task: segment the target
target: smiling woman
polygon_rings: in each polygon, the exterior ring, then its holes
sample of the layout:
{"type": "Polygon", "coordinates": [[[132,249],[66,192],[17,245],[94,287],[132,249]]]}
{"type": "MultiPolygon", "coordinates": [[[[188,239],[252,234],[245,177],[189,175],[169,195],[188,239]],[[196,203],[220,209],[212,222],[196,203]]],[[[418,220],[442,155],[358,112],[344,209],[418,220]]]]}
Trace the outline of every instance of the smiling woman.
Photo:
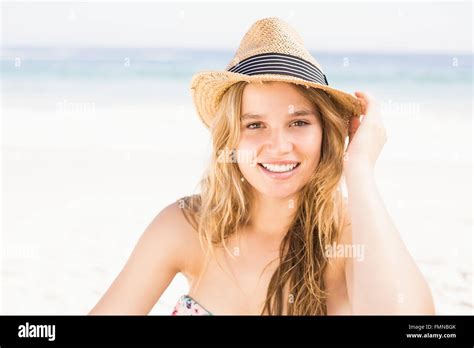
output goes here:
{"type": "Polygon", "coordinates": [[[205,72],[196,74],[192,82],[193,97],[199,115],[210,131],[213,149],[209,166],[202,179],[200,193],[180,200],[164,209],[152,222],[141,238],[121,274],[91,313],[148,313],[176,274],[181,271],[188,279],[191,290],[180,298],[172,314],[214,314],[293,315],[434,313],[430,290],[399,236],[376,189],[373,168],[386,139],[380,114],[372,98],[360,91],[353,96],[329,86],[321,67],[305,48],[299,35],[279,18],[267,18],[256,22],[242,40],[238,51],[225,72],[205,72]],[[328,253],[330,247],[346,250],[354,248],[338,248],[338,244],[362,246],[363,255],[328,253]],[[345,176],[349,196],[347,204],[341,194],[342,177],[345,176]]]}
{"type": "MultiPolygon", "coordinates": [[[[321,247],[336,242],[342,226],[342,200],[337,190],[342,175],[345,138],[347,134],[347,125],[325,92],[283,82],[267,82],[260,84],[240,82],[230,87],[224,95],[211,131],[215,152],[228,148],[235,148],[240,152],[252,153],[256,156],[247,162],[232,163],[232,159],[220,160],[215,157],[208,171],[211,175],[204,178],[196,216],[201,221],[197,231],[207,240],[229,251],[228,242],[240,252],[238,258],[228,252],[232,267],[238,268],[241,261],[252,263],[251,249],[262,255],[266,242],[279,252],[275,257],[279,261],[273,271],[273,276],[265,278],[253,308],[268,314],[327,314],[325,297],[334,294],[326,294],[323,282],[325,273],[338,272],[337,265],[330,267],[321,247]],[[254,244],[252,249],[242,248],[232,242],[237,237],[254,244]]],[[[338,296],[336,312],[347,305],[347,295],[338,296]]],[[[207,299],[206,293],[196,286],[191,289],[196,293],[193,297],[207,299]]],[[[327,285],[332,286],[340,277],[326,276],[327,285]]],[[[263,270],[255,267],[253,271],[255,278],[263,270]]],[[[211,251],[214,247],[210,242],[207,247],[211,251]]]]}
{"type": "MultiPolygon", "coordinates": [[[[278,82],[267,82],[260,84],[249,84],[244,88],[242,98],[242,114],[248,114],[247,110],[259,110],[258,114],[268,116],[252,116],[242,117],[239,143],[237,147],[239,151],[244,151],[256,154],[258,167],[254,168],[245,163],[240,163],[239,167],[247,181],[260,192],[270,197],[287,197],[296,195],[310,179],[320,161],[323,135],[334,143],[329,146],[336,146],[335,142],[332,137],[339,136],[339,151],[342,158],[345,135],[341,130],[347,128],[335,109],[325,92],[288,83],[278,82]],[[283,181],[277,179],[289,179],[283,181]]],[[[335,158],[329,162],[334,163],[335,158]]]]}

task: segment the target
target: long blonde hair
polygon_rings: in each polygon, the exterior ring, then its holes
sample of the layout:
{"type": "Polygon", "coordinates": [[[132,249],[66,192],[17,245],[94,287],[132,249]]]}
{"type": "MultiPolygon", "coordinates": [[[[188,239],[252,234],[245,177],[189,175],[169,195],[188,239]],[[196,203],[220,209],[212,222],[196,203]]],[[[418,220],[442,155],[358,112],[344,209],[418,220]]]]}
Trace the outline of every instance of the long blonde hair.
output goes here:
{"type": "MultiPolygon", "coordinates": [[[[325,248],[338,240],[342,225],[342,199],[340,188],[343,166],[344,145],[347,134],[347,122],[341,115],[341,111],[328,94],[321,90],[295,85],[300,93],[313,103],[320,117],[323,131],[320,161],[316,170],[299,193],[294,216],[291,225],[280,246],[279,263],[269,283],[262,314],[279,315],[285,314],[292,315],[327,315],[326,302],[327,293],[324,286],[323,278],[324,272],[330,260],[325,253],[325,248]],[[288,299],[285,294],[285,288],[289,291],[288,299]]],[[[253,198],[250,184],[241,181],[242,174],[237,164],[229,158],[229,149],[236,149],[239,141],[241,104],[243,91],[247,82],[240,82],[231,86],[223,96],[210,129],[213,143],[213,151],[209,165],[200,183],[200,194],[186,197],[185,215],[198,232],[201,245],[206,252],[207,257],[213,256],[215,247],[223,247],[229,255],[233,257],[227,245],[227,239],[248,222],[253,198]]]]}

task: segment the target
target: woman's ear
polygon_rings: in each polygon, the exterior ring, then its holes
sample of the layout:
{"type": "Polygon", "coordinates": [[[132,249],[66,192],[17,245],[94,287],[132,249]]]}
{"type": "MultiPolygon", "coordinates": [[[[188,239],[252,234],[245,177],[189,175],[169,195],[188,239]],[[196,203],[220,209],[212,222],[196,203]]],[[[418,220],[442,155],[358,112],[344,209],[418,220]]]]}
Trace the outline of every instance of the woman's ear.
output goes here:
{"type": "Polygon", "coordinates": [[[349,143],[351,142],[357,130],[360,125],[360,117],[358,116],[354,116],[356,117],[351,117],[349,121],[349,143]]]}

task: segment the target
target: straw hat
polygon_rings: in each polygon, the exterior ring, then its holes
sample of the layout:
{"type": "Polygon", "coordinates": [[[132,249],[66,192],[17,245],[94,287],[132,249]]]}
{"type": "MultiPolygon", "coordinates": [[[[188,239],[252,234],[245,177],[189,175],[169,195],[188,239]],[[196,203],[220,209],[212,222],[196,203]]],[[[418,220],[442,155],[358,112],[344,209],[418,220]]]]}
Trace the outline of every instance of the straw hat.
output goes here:
{"type": "Polygon", "coordinates": [[[347,120],[352,116],[359,116],[362,112],[362,107],[360,101],[352,95],[329,86],[328,81],[320,65],[304,46],[303,40],[294,29],[281,19],[276,16],[259,20],[253,24],[241,41],[236,53],[224,71],[203,71],[194,75],[191,82],[191,93],[198,113],[205,125],[209,127],[224,93],[232,85],[240,81],[254,82],[271,81],[289,82],[326,91],[340,109],[346,111],[340,116],[347,120]]]}

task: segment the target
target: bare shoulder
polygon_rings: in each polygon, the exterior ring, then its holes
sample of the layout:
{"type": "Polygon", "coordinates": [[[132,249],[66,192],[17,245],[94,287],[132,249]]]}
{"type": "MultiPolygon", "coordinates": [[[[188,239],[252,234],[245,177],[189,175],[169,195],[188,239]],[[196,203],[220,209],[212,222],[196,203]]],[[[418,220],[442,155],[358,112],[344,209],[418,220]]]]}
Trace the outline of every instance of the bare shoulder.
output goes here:
{"type": "Polygon", "coordinates": [[[177,273],[186,272],[190,265],[194,264],[194,246],[197,240],[197,236],[184,216],[179,202],[174,202],[163,209],[154,217],[140,237],[125,265],[110,287],[89,314],[147,314],[171,282],[177,273]]]}
{"type": "Polygon", "coordinates": [[[190,266],[193,262],[189,262],[195,254],[196,247],[199,242],[198,235],[189,218],[189,211],[183,203],[183,199],[180,199],[164,207],[157,215],[150,224],[147,229],[148,233],[154,234],[155,241],[158,243],[165,243],[169,249],[173,251],[173,255],[168,255],[175,266],[177,272],[188,273],[190,266]]]}
{"type": "Polygon", "coordinates": [[[148,229],[154,231],[167,231],[166,236],[171,240],[175,240],[179,241],[181,238],[186,237],[189,232],[190,224],[186,221],[182,206],[181,205],[180,200],[178,200],[166,206],[156,215],[147,228],[148,229]]]}

